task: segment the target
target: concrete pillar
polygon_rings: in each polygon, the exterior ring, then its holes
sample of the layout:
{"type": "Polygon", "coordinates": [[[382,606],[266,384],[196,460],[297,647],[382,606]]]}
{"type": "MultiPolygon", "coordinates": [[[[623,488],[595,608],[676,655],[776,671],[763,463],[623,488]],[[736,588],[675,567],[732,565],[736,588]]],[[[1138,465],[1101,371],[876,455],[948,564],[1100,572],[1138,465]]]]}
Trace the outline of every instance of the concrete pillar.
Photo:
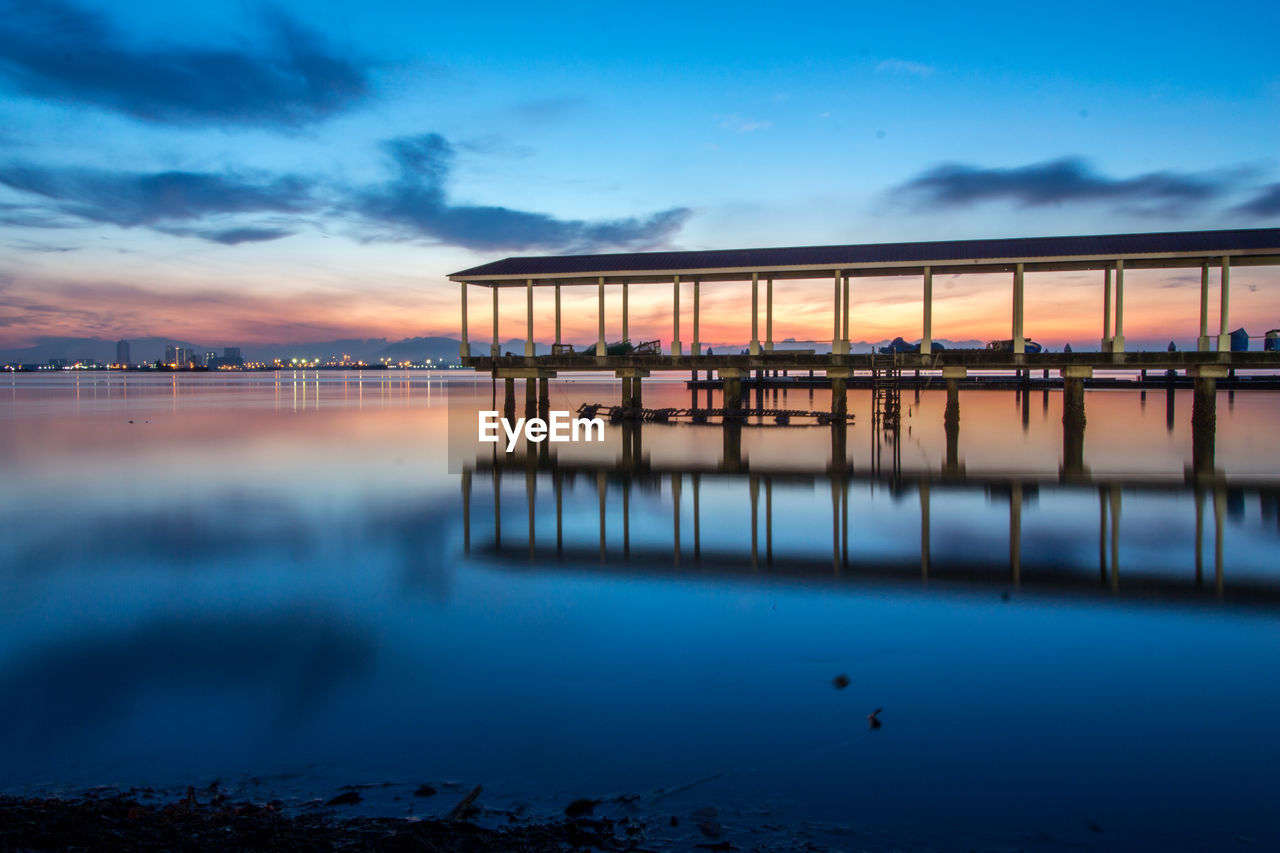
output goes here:
{"type": "Polygon", "coordinates": [[[468,338],[468,284],[464,281],[461,285],[461,328],[460,351],[460,357],[465,358],[470,357],[468,338]]]}
{"type": "Polygon", "coordinates": [[[1110,352],[1112,347],[1111,329],[1112,297],[1111,268],[1104,268],[1104,279],[1103,330],[1101,342],[1101,352],[1110,352]]]}
{"type": "Polygon", "coordinates": [[[675,276],[673,282],[673,336],[671,346],[671,355],[682,355],[682,344],[680,340],[680,280],[679,276],[675,276]]]}
{"type": "Polygon", "coordinates": [[[692,320],[693,326],[691,348],[690,353],[694,356],[700,355],[700,280],[695,278],[693,285],[693,315],[692,320]]]}
{"type": "Polygon", "coordinates": [[[1013,288],[1012,333],[1012,353],[1021,355],[1025,352],[1024,329],[1024,266],[1021,262],[1015,265],[1013,288]]]}
{"type": "Polygon", "coordinates": [[[721,469],[727,472],[738,472],[743,470],[743,466],[741,442],[742,429],[741,422],[737,420],[727,419],[722,427],[722,452],[721,469]]]}
{"type": "Polygon", "coordinates": [[[1173,431],[1175,418],[1175,389],[1171,382],[1166,389],[1166,431],[1171,433],[1173,431]]]}
{"type": "Polygon", "coordinates": [[[834,274],[833,321],[832,354],[842,354],[841,345],[841,299],[842,295],[841,280],[841,273],[838,269],[834,274]]]}
{"type": "Polygon", "coordinates": [[[528,279],[526,287],[527,294],[526,307],[526,330],[525,357],[531,357],[535,355],[535,349],[533,327],[533,298],[534,294],[533,279],[528,279]]]}
{"type": "Polygon", "coordinates": [[[559,345],[562,344],[561,324],[561,318],[562,314],[561,307],[561,287],[558,283],[554,288],[555,326],[555,344],[559,345]]]}
{"type": "Polygon", "coordinates": [[[631,389],[631,398],[633,407],[638,409],[643,407],[642,390],[642,381],[640,376],[636,376],[632,378],[631,389]]]}
{"type": "Polygon", "coordinates": [[[842,374],[836,375],[828,373],[831,385],[831,413],[833,417],[843,420],[847,414],[847,375],[842,374]]]}
{"type": "Polygon", "coordinates": [[[629,342],[629,283],[625,280],[622,284],[622,340],[629,342]]]}
{"type": "Polygon", "coordinates": [[[621,379],[621,401],[620,405],[625,408],[629,408],[631,404],[632,388],[632,378],[624,375],[621,379]]]}
{"type": "Polygon", "coordinates": [[[920,355],[930,355],[932,339],[932,304],[933,284],[931,267],[925,267],[923,271],[923,334],[920,346],[920,355]]]}
{"type": "Polygon", "coordinates": [[[726,411],[725,420],[727,421],[740,416],[735,413],[742,411],[742,370],[725,368],[720,371],[720,375],[723,385],[723,407],[726,411]]]}
{"type": "Polygon", "coordinates": [[[524,379],[525,393],[525,406],[524,415],[526,419],[531,419],[535,417],[537,413],[537,393],[536,378],[529,377],[524,379]]]}
{"type": "Polygon", "coordinates": [[[1115,353],[1124,353],[1125,347],[1123,329],[1124,285],[1124,259],[1118,259],[1115,266],[1115,322],[1114,327],[1115,331],[1112,341],[1111,351],[1115,353]]]}
{"type": "Polygon", "coordinates": [[[758,273],[753,271],[751,282],[751,336],[749,350],[749,355],[758,355],[760,351],[760,346],[758,330],[759,298],[758,273]]]}
{"type": "MultiPolygon", "coordinates": [[[[538,416],[545,421],[549,416],[549,378],[545,376],[540,376],[537,381],[538,383],[538,416]]],[[[542,444],[546,446],[546,441],[542,444]]]]}
{"type": "Polygon", "coordinates": [[[1083,379],[1092,376],[1092,367],[1074,366],[1062,369],[1063,385],[1063,464],[1061,472],[1062,478],[1068,480],[1087,479],[1088,473],[1083,461],[1083,449],[1086,420],[1083,379]]]}
{"type": "Polygon", "coordinates": [[[842,329],[842,352],[846,354],[850,353],[850,279],[847,275],[842,277],[843,281],[842,288],[843,288],[842,329]]]}
{"type": "Polygon", "coordinates": [[[504,380],[504,417],[511,422],[515,420],[515,379],[507,376],[504,380]]]}
{"type": "Polygon", "coordinates": [[[774,348],[773,333],[773,278],[768,278],[766,282],[766,334],[765,351],[772,352],[774,348]]]}
{"type": "Polygon", "coordinates": [[[1210,341],[1208,334],[1209,271],[1209,262],[1205,261],[1201,267],[1200,296],[1200,318],[1199,335],[1197,341],[1197,349],[1201,352],[1207,352],[1211,350],[1210,341]]]}
{"type": "Polygon", "coordinates": [[[1192,418],[1193,440],[1193,472],[1199,478],[1212,476],[1215,466],[1216,432],[1216,381],[1218,377],[1216,373],[1201,369],[1193,369],[1194,382],[1192,418]]]}
{"type": "Polygon", "coordinates": [[[843,419],[831,421],[831,470],[836,471],[843,471],[847,469],[848,465],[847,436],[848,430],[847,421],[843,419]]]}
{"type": "Polygon", "coordinates": [[[1229,286],[1230,264],[1229,257],[1223,256],[1220,262],[1221,287],[1220,318],[1220,332],[1218,340],[1218,352],[1230,352],[1229,323],[1229,286]]]}
{"type": "Polygon", "coordinates": [[[499,292],[500,288],[495,284],[492,288],[492,332],[491,357],[496,358],[500,355],[499,322],[499,292]]]}
{"type": "Polygon", "coordinates": [[[960,411],[958,395],[958,381],[967,375],[967,368],[955,366],[944,366],[942,372],[947,392],[947,401],[944,416],[944,425],[946,440],[946,459],[943,470],[943,474],[956,475],[964,473],[958,459],[958,437],[960,421],[960,411]]]}
{"type": "Polygon", "coordinates": [[[605,281],[604,277],[598,277],[598,340],[596,352],[596,357],[605,357],[607,354],[607,344],[605,334],[605,281]]]}

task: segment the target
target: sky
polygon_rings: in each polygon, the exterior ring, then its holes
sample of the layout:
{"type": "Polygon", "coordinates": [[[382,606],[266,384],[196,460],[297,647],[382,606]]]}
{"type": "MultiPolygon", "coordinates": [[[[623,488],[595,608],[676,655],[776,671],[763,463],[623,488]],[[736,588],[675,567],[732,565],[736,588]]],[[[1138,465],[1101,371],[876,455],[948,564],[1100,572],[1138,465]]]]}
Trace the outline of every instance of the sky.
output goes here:
{"type": "MultiPolygon", "coordinates": [[[[803,245],[1280,226],[1280,5],[1262,2],[1185,3],[958,4],[420,3],[0,0],[0,347],[19,347],[50,337],[170,337],[214,346],[459,334],[459,292],[447,274],[511,255],[803,245]]],[[[1049,346],[1095,347],[1101,335],[1102,289],[1099,273],[1045,274],[1027,276],[1026,333],[1049,346]]],[[[1125,332],[1131,347],[1192,341],[1198,329],[1198,271],[1134,271],[1126,276],[1125,332]]],[[[933,336],[955,340],[1009,337],[1009,276],[937,277],[933,336]]],[[[905,278],[855,281],[851,338],[870,341],[922,333],[919,281],[905,278]]],[[[1280,325],[1280,267],[1233,270],[1230,324],[1258,334],[1280,325]]],[[[830,337],[830,282],[779,284],[775,337],[817,340],[830,337]]],[[[702,340],[739,343],[750,337],[741,285],[707,284],[702,293],[702,340]]],[[[632,287],[631,338],[670,340],[670,287],[632,287]]],[[[566,339],[590,342],[597,336],[594,288],[566,293],[566,339]]],[[[501,337],[524,335],[524,294],[503,299],[501,337]]],[[[487,300],[476,289],[470,310],[472,340],[489,337],[487,300]]],[[[552,302],[538,295],[535,338],[550,339],[552,302]]],[[[611,295],[609,338],[620,335],[620,307],[611,295]]]]}

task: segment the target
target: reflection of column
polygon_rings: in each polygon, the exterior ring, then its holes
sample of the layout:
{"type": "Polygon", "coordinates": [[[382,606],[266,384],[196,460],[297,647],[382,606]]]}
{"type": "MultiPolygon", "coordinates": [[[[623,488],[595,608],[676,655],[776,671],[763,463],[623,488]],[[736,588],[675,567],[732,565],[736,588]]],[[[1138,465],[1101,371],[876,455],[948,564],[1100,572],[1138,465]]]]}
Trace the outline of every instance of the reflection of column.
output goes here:
{"type": "Polygon", "coordinates": [[[957,475],[963,473],[958,459],[958,438],[960,422],[960,411],[958,395],[958,381],[966,376],[967,370],[963,367],[944,366],[943,375],[946,385],[947,399],[944,417],[944,425],[946,440],[946,459],[943,469],[944,475],[957,475]]]}
{"type": "Polygon", "coordinates": [[[623,551],[624,559],[629,559],[630,554],[629,541],[629,525],[631,480],[630,474],[625,474],[623,480],[622,490],[623,510],[623,551]]]}
{"type": "Polygon", "coordinates": [[[1167,432],[1172,432],[1174,427],[1175,411],[1175,389],[1171,381],[1166,390],[1166,428],[1167,432]]]}
{"type": "Polygon", "coordinates": [[[1110,553],[1111,559],[1111,570],[1110,577],[1112,590],[1117,590],[1119,581],[1119,564],[1118,559],[1119,537],[1119,525],[1121,510],[1121,500],[1122,494],[1119,486],[1112,486],[1110,492],[1111,530],[1110,553]]]}
{"type": "Polygon", "coordinates": [[[694,556],[695,562],[699,562],[701,557],[700,548],[700,473],[692,473],[693,501],[694,545],[694,556]]]}
{"type": "Polygon", "coordinates": [[[772,512],[772,479],[766,476],[765,483],[766,540],[766,563],[771,566],[773,562],[772,512]]]}
{"type": "Polygon", "coordinates": [[[842,522],[841,543],[841,566],[847,569],[848,563],[849,516],[849,483],[847,478],[841,476],[841,518],[842,522]]]}
{"type": "Polygon", "coordinates": [[[929,575],[931,552],[930,507],[930,489],[928,481],[921,481],[919,485],[919,494],[921,525],[921,570],[922,578],[927,580],[929,575]]]}
{"type": "Polygon", "coordinates": [[[555,497],[556,511],[556,548],[557,556],[561,556],[563,551],[563,478],[559,471],[556,471],[553,475],[553,481],[555,497]]]}
{"type": "Polygon", "coordinates": [[[525,393],[525,415],[526,419],[531,419],[535,417],[537,413],[537,380],[531,376],[524,379],[525,393]]]}
{"type": "Polygon", "coordinates": [[[1107,579],[1107,551],[1108,517],[1108,491],[1100,486],[1098,490],[1100,514],[1099,535],[1100,579],[1104,584],[1107,579]]]}
{"type": "Polygon", "coordinates": [[[504,380],[504,417],[509,421],[515,421],[515,379],[507,376],[504,380]]]}
{"type": "Polygon", "coordinates": [[[494,512],[494,534],[495,550],[501,550],[501,483],[500,470],[495,466],[493,472],[494,512]]]}
{"type": "Polygon", "coordinates": [[[678,567],[680,563],[681,544],[680,539],[680,522],[681,518],[680,507],[681,479],[680,475],[671,475],[671,489],[673,505],[673,530],[674,564],[678,567]]]}
{"type": "Polygon", "coordinates": [[[840,510],[838,477],[831,477],[831,484],[833,547],[833,573],[838,576],[841,570],[840,549],[840,510]]]}
{"type": "Polygon", "coordinates": [[[607,483],[606,476],[603,472],[596,475],[596,485],[598,494],[599,516],[599,553],[600,561],[604,563],[606,556],[606,503],[607,483]]]}
{"type": "MultiPolygon", "coordinates": [[[[537,381],[538,383],[538,416],[545,421],[549,418],[549,378],[545,376],[540,376],[537,381]]],[[[542,443],[546,445],[547,441],[542,443]]]]}
{"type": "Polygon", "coordinates": [[[758,570],[758,516],[759,494],[759,482],[757,477],[753,475],[749,479],[749,492],[751,508],[751,565],[753,570],[758,570]]]}
{"type": "Polygon", "coordinates": [[[1009,547],[1012,582],[1016,585],[1020,584],[1021,554],[1021,526],[1022,486],[1020,482],[1012,485],[1010,497],[1009,547]]]}
{"type": "Polygon", "coordinates": [[[1224,590],[1224,578],[1223,567],[1226,502],[1226,489],[1219,484],[1214,490],[1215,550],[1214,554],[1215,568],[1215,591],[1218,597],[1222,597],[1224,590]]]}
{"type": "Polygon", "coordinates": [[[740,423],[733,421],[726,421],[722,426],[722,457],[721,466],[724,471],[739,471],[743,469],[741,442],[742,428],[740,423]]]}
{"type": "Polygon", "coordinates": [[[470,553],[471,543],[470,506],[471,502],[472,480],[472,473],[470,469],[461,471],[462,501],[464,544],[464,553],[470,553]]]}
{"type": "Polygon", "coordinates": [[[1201,588],[1203,581],[1203,526],[1204,504],[1204,492],[1198,485],[1194,490],[1195,514],[1195,579],[1196,587],[1201,588]]]}
{"type": "Polygon", "coordinates": [[[533,459],[530,457],[530,465],[526,470],[526,496],[528,519],[528,544],[529,554],[531,558],[535,555],[536,544],[535,525],[536,485],[536,469],[533,465],[533,459]]]}
{"type": "Polygon", "coordinates": [[[836,471],[844,471],[848,465],[847,438],[847,422],[843,420],[831,421],[831,470],[836,471]]]}

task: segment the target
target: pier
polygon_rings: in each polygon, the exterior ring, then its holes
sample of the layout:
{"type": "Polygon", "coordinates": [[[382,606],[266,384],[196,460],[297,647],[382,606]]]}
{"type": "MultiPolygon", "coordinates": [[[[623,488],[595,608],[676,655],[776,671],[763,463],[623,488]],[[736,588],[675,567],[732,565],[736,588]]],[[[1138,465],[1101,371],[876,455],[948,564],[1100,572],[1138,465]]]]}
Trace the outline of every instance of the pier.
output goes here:
{"type": "Polygon", "coordinates": [[[876,410],[892,420],[892,400],[908,376],[920,371],[938,380],[953,397],[963,382],[1008,381],[1010,377],[1051,376],[1071,401],[1070,410],[1083,421],[1083,386],[1097,371],[1176,374],[1195,385],[1198,418],[1211,420],[1217,383],[1241,371],[1280,371],[1280,351],[1232,351],[1230,341],[1230,277],[1232,268],[1280,265],[1280,228],[1208,231],[679,252],[665,252],[507,258],[450,275],[461,287],[461,364],[503,380],[507,412],[515,412],[515,381],[524,381],[526,412],[546,411],[549,405],[547,380],[565,371],[611,374],[622,381],[620,408],[643,412],[643,381],[656,372],[715,373],[728,411],[742,409],[744,381],[774,373],[811,372],[832,388],[831,418],[845,416],[849,386],[867,381],[890,408],[876,410]],[[1028,352],[1025,324],[1026,275],[1062,271],[1090,271],[1098,276],[1101,311],[1097,351],[1028,352]],[[1192,269],[1200,272],[1199,315],[1187,318],[1184,332],[1197,331],[1194,351],[1132,352],[1125,346],[1125,272],[1150,269],[1192,269]],[[933,279],[936,274],[1000,273],[1009,275],[1009,340],[1003,349],[943,350],[933,345],[933,279]],[[895,277],[919,287],[923,333],[917,351],[882,354],[850,352],[850,339],[860,311],[857,281],[872,277],[895,277]],[[808,350],[779,349],[774,338],[774,281],[808,280],[831,293],[831,338],[808,350]],[[701,341],[700,286],[707,282],[737,282],[743,289],[743,306],[749,304],[750,339],[745,352],[710,354],[701,341]],[[630,287],[671,287],[672,305],[670,339],[630,345],[630,287]],[[597,295],[597,341],[581,352],[563,341],[561,299],[563,287],[594,287],[597,295]],[[524,353],[501,353],[499,321],[500,294],[524,291],[526,320],[524,353]],[[488,288],[492,302],[492,334],[488,355],[472,355],[469,331],[469,292],[472,287],[488,288]],[[548,291],[554,298],[554,342],[548,354],[535,353],[534,293],[548,291]],[[693,290],[689,345],[682,340],[682,287],[693,290]],[[606,328],[607,294],[621,301],[621,328],[606,328]],[[1218,299],[1218,327],[1212,335],[1208,320],[1212,294],[1218,299]]]}

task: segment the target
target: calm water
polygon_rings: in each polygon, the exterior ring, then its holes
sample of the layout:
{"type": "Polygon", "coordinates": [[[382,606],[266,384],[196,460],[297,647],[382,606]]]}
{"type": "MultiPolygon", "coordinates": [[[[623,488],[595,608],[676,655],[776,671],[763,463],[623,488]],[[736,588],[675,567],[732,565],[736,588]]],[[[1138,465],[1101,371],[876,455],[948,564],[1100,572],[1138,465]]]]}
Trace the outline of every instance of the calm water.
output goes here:
{"type": "MultiPolygon", "coordinates": [[[[477,783],[487,806],[551,815],[575,797],[639,796],[601,811],[682,820],[650,843],[671,849],[706,841],[694,812],[710,806],[734,843],[786,850],[808,840],[828,847],[1258,849],[1279,844],[1280,572],[1280,395],[1220,392],[1214,475],[1192,488],[1191,392],[1089,391],[1083,465],[1064,482],[1060,394],[962,391],[960,431],[947,442],[943,391],[904,392],[899,462],[870,427],[868,391],[854,391],[842,460],[829,427],[749,425],[733,436],[716,426],[609,427],[604,445],[559,445],[555,456],[524,453],[506,463],[456,440],[474,408],[489,405],[491,385],[455,374],[304,374],[238,376],[10,376],[0,390],[0,791],[74,790],[96,785],[179,787],[218,780],[253,797],[279,796],[297,804],[366,783],[366,812],[439,814],[477,783]],[[421,781],[443,788],[430,800],[410,796],[421,781]]],[[[553,382],[553,408],[616,400],[616,383],[553,382]]],[[[682,384],[647,383],[647,405],[688,404],[682,384]]],[[[822,409],[826,393],[790,390],[779,406],[822,409]]]]}

